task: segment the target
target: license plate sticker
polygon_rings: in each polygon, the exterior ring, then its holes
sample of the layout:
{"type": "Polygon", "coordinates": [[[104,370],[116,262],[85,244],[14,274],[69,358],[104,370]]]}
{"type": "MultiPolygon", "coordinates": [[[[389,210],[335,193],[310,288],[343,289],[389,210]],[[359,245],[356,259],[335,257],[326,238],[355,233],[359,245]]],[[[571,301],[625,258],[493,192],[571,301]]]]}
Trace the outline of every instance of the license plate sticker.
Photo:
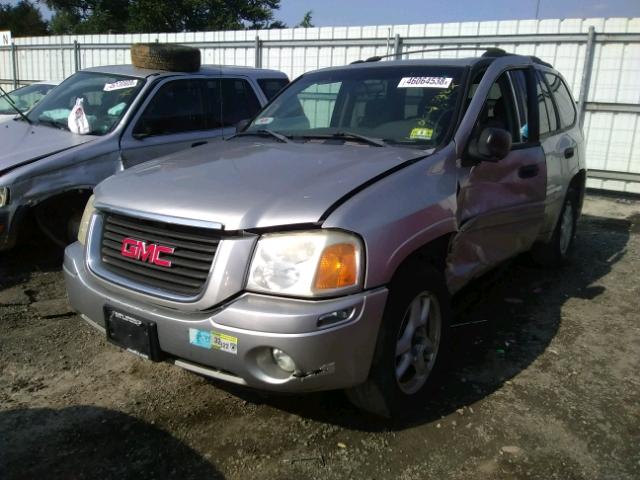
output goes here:
{"type": "Polygon", "coordinates": [[[238,339],[232,336],[220,333],[212,332],[213,336],[213,348],[219,350],[236,355],[238,346],[238,339]]]}
{"type": "Polygon", "coordinates": [[[238,338],[225,334],[217,332],[190,328],[189,331],[189,342],[190,344],[201,348],[218,350],[235,355],[237,355],[238,345],[238,338]]]}

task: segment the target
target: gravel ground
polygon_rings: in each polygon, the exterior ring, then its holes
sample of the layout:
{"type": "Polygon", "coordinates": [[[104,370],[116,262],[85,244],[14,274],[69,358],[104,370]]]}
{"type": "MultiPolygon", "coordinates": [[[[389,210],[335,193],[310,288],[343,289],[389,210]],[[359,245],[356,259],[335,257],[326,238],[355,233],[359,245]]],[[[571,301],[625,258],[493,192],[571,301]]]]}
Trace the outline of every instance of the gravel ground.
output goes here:
{"type": "Polygon", "coordinates": [[[470,320],[487,320],[483,325],[456,329],[455,362],[441,388],[424,409],[401,421],[384,421],[355,410],[340,392],[295,396],[269,395],[210,381],[169,365],[146,362],[112,346],[71,311],[66,302],[58,251],[43,247],[41,241],[0,256],[0,479],[246,478],[365,478],[512,479],[517,478],[572,479],[640,479],[640,280],[640,201],[593,196],[589,196],[580,225],[574,262],[558,272],[533,267],[525,257],[511,263],[465,316],[470,320]]]}

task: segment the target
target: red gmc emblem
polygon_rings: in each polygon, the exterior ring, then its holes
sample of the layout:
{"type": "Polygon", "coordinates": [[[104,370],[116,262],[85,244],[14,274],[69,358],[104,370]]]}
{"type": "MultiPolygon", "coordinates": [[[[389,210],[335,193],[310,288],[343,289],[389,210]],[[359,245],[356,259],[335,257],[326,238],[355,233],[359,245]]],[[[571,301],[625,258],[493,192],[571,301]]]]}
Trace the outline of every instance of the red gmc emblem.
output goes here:
{"type": "Polygon", "coordinates": [[[163,267],[171,267],[172,263],[171,261],[160,258],[160,254],[172,254],[175,250],[174,248],[156,244],[147,244],[142,241],[127,237],[123,239],[121,247],[121,255],[130,258],[154,264],[163,267]]]}

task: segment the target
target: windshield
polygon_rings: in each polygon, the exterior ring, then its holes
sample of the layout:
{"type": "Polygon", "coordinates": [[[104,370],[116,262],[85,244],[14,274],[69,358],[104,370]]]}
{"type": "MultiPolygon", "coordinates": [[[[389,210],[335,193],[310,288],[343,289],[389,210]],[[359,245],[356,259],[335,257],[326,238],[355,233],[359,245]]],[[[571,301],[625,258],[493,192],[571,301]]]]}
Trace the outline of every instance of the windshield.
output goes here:
{"type": "Polygon", "coordinates": [[[292,84],[263,111],[254,120],[246,131],[255,132],[267,130],[291,137],[322,137],[352,134],[381,139],[390,144],[419,145],[421,149],[440,145],[445,139],[455,118],[463,68],[447,67],[404,66],[382,67],[376,68],[357,68],[308,74],[292,84]]]}
{"type": "MultiPolygon", "coordinates": [[[[23,112],[26,112],[42,99],[50,90],[54,88],[54,85],[44,84],[35,84],[16,89],[8,94],[11,99],[18,109],[19,109],[23,112]]],[[[6,97],[2,96],[0,99],[0,114],[13,115],[17,113],[6,97]]]]}
{"type": "Polygon", "coordinates": [[[82,104],[89,128],[87,134],[98,135],[103,135],[111,131],[118,123],[129,107],[144,83],[144,80],[125,76],[86,72],[78,72],[67,79],[48,95],[28,113],[28,118],[35,124],[41,124],[68,130],[68,119],[72,109],[76,103],[77,99],[82,99],[82,104]]]}

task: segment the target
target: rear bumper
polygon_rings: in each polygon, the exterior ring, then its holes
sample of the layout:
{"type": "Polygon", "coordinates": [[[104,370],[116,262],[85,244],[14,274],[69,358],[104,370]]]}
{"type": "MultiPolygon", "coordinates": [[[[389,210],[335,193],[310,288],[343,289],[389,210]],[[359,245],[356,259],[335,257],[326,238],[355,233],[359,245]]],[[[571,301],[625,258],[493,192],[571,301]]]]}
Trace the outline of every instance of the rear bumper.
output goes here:
{"type": "Polygon", "coordinates": [[[67,248],[63,268],[71,305],[95,327],[104,329],[104,311],[106,307],[157,323],[160,349],[169,355],[175,364],[204,375],[261,389],[288,392],[318,391],[350,387],[364,382],[368,375],[388,291],[383,288],[335,299],[316,301],[281,298],[249,293],[244,293],[223,306],[212,311],[186,312],[142,302],[134,296],[117,295],[103,287],[104,282],[86,269],[82,245],[75,243],[67,248]],[[195,331],[226,335],[237,339],[237,349],[235,353],[195,345],[189,342],[195,331]],[[271,348],[281,349],[293,358],[297,371],[290,375],[276,366],[271,355],[271,348]],[[318,318],[339,310],[353,312],[347,320],[325,326],[318,326],[318,318]]]}

